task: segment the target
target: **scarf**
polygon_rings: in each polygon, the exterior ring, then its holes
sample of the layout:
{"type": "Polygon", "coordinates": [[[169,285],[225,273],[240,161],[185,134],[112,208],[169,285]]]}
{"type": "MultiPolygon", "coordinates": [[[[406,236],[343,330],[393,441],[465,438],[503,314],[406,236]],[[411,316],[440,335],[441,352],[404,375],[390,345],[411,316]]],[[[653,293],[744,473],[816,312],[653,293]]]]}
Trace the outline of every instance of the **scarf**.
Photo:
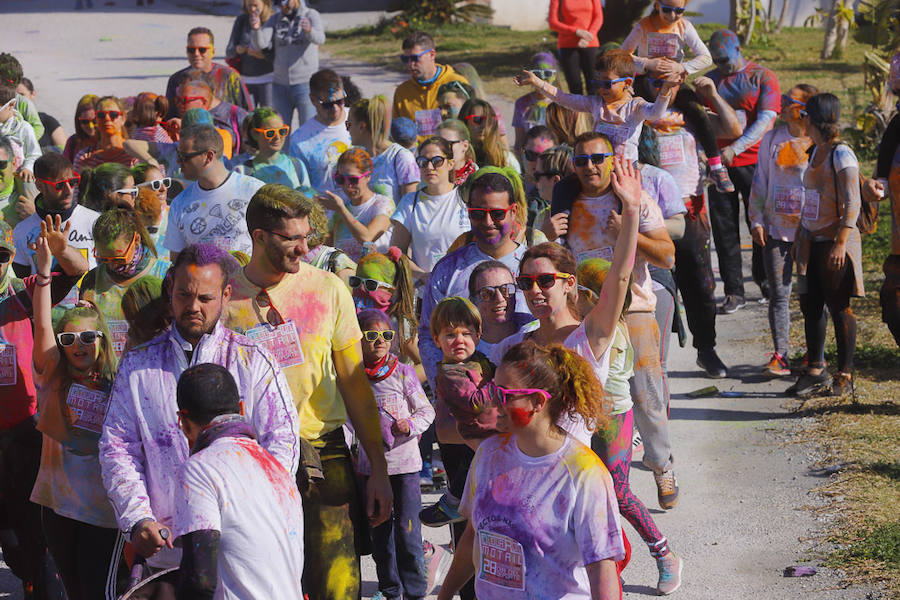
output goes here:
{"type": "Polygon", "coordinates": [[[478,169],[473,160],[467,160],[466,164],[455,172],[455,185],[460,186],[464,184],[470,175],[472,175],[478,169]]]}
{"type": "Polygon", "coordinates": [[[242,415],[236,414],[218,415],[200,432],[190,451],[192,455],[204,449],[209,446],[216,440],[222,437],[240,437],[253,439],[255,437],[252,428],[246,421],[242,415]]]}
{"type": "Polygon", "coordinates": [[[364,365],[365,371],[370,381],[377,382],[384,380],[392,374],[398,363],[398,357],[389,353],[371,365],[364,365]]]}
{"type": "Polygon", "coordinates": [[[122,281],[130,279],[146,269],[149,264],[152,255],[143,244],[139,244],[130,263],[123,265],[112,266],[107,263],[106,267],[112,279],[122,281]]]}
{"type": "Polygon", "coordinates": [[[383,288],[377,288],[374,292],[370,292],[362,286],[358,288],[354,289],[352,295],[357,312],[366,309],[374,308],[380,310],[386,314],[391,305],[392,294],[383,288]]]}

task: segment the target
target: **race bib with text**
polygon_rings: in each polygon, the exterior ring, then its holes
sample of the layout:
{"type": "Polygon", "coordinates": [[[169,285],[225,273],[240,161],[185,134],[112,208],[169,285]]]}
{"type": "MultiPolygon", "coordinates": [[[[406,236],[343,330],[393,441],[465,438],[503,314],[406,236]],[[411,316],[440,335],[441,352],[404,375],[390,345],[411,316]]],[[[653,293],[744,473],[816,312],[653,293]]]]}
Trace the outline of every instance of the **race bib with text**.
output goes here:
{"type": "Polygon", "coordinates": [[[511,589],[524,590],[525,568],[523,546],[512,538],[482,530],[478,530],[478,537],[481,559],[478,578],[486,582],[511,589]]]}
{"type": "Polygon", "coordinates": [[[305,360],[300,343],[298,331],[293,321],[288,321],[276,327],[266,324],[261,324],[245,332],[246,335],[268,350],[278,362],[281,369],[303,364],[305,360]]]}

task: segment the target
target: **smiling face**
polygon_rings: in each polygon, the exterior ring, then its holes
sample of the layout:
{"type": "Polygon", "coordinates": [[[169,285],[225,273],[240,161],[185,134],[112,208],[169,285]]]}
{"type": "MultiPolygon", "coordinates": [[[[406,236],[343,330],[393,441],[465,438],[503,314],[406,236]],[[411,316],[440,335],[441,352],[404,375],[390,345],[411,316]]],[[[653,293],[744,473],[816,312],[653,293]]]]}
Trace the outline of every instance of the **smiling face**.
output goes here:
{"type": "Polygon", "coordinates": [[[176,327],[183,338],[196,346],[202,335],[212,332],[219,320],[224,305],[230,296],[230,286],[223,287],[224,274],[219,264],[199,265],[183,265],[175,271],[170,296],[176,327]]]}
{"type": "Polygon", "coordinates": [[[434,339],[436,345],[443,353],[444,360],[455,362],[462,362],[468,359],[474,352],[480,338],[479,334],[469,327],[464,325],[455,327],[449,326],[443,327],[439,333],[434,339]]]}
{"type": "MultiPolygon", "coordinates": [[[[370,364],[377,362],[386,356],[390,350],[391,343],[386,341],[382,336],[378,336],[375,341],[369,341],[363,336],[362,345],[363,358],[365,363],[370,364]]],[[[369,331],[386,331],[391,329],[389,324],[382,322],[376,322],[365,328],[369,331]]]]}
{"type": "MultiPolygon", "coordinates": [[[[61,348],[66,360],[71,368],[77,371],[85,372],[91,369],[98,359],[100,350],[99,338],[89,345],[83,345],[78,338],[73,345],[67,346],[61,348]]],[[[93,331],[97,330],[97,323],[95,319],[85,318],[76,318],[67,323],[63,328],[61,332],[67,332],[78,333],[82,331],[93,331]]]]}
{"type": "MultiPolygon", "coordinates": [[[[602,164],[594,164],[592,160],[588,160],[586,165],[573,167],[585,194],[591,196],[598,195],[609,187],[611,174],[613,167],[613,156],[608,156],[602,164]]],[[[574,152],[576,156],[582,155],[607,154],[612,153],[611,145],[604,139],[598,138],[578,145],[574,152]]]]}
{"type": "Polygon", "coordinates": [[[475,302],[484,323],[502,324],[508,322],[512,317],[515,310],[515,293],[507,297],[499,290],[493,289],[489,299],[481,299],[479,290],[489,286],[494,287],[504,285],[514,284],[513,275],[506,269],[497,268],[483,271],[476,277],[475,284],[476,295],[475,302]]]}
{"type": "Polygon", "coordinates": [[[422,180],[427,186],[436,186],[449,181],[449,172],[452,167],[452,162],[443,152],[439,146],[431,144],[422,148],[419,156],[430,160],[420,169],[422,180]],[[436,167],[431,163],[431,159],[437,155],[445,159],[441,165],[436,167]]]}
{"type": "Polygon", "coordinates": [[[371,174],[365,174],[357,165],[349,164],[341,164],[338,168],[338,174],[343,176],[343,182],[340,187],[349,200],[355,203],[367,196],[370,191],[369,184],[371,178],[371,174]],[[355,179],[355,183],[350,179],[351,176],[355,179]]]}
{"type": "MultiPolygon", "coordinates": [[[[616,82],[608,88],[601,86],[597,86],[597,94],[607,103],[619,101],[626,96],[626,92],[629,88],[629,80],[616,82]]],[[[623,78],[623,76],[611,71],[603,70],[598,70],[595,74],[596,79],[603,80],[612,81],[623,78]]]]}
{"type": "Polygon", "coordinates": [[[186,51],[188,60],[192,68],[201,70],[205,72],[210,72],[212,68],[212,62],[214,50],[213,44],[209,35],[204,33],[198,33],[188,37],[186,51]]]}
{"type": "Polygon", "coordinates": [[[510,204],[511,200],[508,191],[488,191],[480,188],[472,194],[469,204],[470,208],[495,209],[509,209],[501,220],[497,221],[488,213],[480,211],[469,214],[472,231],[480,245],[495,248],[501,245],[509,238],[512,227],[515,222],[518,206],[510,204]]]}
{"type": "Polygon", "coordinates": [[[299,271],[301,259],[309,252],[307,237],[311,230],[308,216],[299,218],[281,219],[279,225],[270,232],[259,230],[252,231],[254,242],[261,244],[269,266],[273,273],[295,273],[299,271]]]}
{"type": "MultiPolygon", "coordinates": [[[[150,166],[145,172],[145,182],[150,182],[160,180],[165,177],[160,169],[150,166]]],[[[168,190],[161,186],[159,190],[153,192],[159,199],[163,206],[165,206],[167,202],[167,191],[168,190]]]]}
{"type": "MultiPolygon", "coordinates": [[[[282,135],[276,131],[273,137],[267,137],[265,133],[253,130],[252,134],[259,148],[266,148],[272,154],[280,152],[283,148],[288,135],[282,135]]],[[[279,130],[284,127],[284,123],[280,116],[276,115],[264,120],[259,128],[265,130],[279,130]]]]}
{"type": "Polygon", "coordinates": [[[684,8],[687,0],[657,0],[657,11],[664,22],[671,24],[675,24],[682,18],[683,14],[677,14],[672,11],[666,11],[662,10],[663,7],[680,8],[684,8]]]}
{"type": "MultiPolygon", "coordinates": [[[[569,295],[573,293],[576,284],[574,276],[566,279],[556,279],[551,287],[547,289],[543,289],[537,284],[532,285],[531,289],[522,291],[529,309],[533,316],[538,319],[545,319],[561,311],[568,310],[567,300],[569,295]]],[[[557,273],[558,269],[549,258],[542,257],[527,260],[519,269],[522,275],[534,275],[544,273],[557,273]]]]}

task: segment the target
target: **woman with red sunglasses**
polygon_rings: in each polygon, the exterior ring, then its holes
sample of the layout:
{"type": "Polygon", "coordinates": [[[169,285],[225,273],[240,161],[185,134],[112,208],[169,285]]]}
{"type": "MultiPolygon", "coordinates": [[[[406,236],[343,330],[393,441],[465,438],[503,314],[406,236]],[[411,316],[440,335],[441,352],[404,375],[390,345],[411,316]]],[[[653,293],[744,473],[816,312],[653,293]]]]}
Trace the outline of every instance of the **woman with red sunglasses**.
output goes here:
{"type": "Polygon", "coordinates": [[[473,97],[465,102],[459,112],[459,119],[465,123],[469,130],[476,157],[476,161],[479,166],[512,167],[521,175],[521,167],[518,161],[502,139],[494,109],[487,101],[473,97]]]}
{"type": "Polygon", "coordinates": [[[98,133],[98,142],[96,147],[84,149],[76,155],[74,162],[74,170],[79,173],[85,168],[92,168],[107,162],[114,162],[122,164],[130,168],[139,161],[127,153],[123,148],[124,141],[130,137],[125,127],[126,111],[122,102],[116,96],[106,96],[99,99],[96,104],[95,121],[98,133]]]}

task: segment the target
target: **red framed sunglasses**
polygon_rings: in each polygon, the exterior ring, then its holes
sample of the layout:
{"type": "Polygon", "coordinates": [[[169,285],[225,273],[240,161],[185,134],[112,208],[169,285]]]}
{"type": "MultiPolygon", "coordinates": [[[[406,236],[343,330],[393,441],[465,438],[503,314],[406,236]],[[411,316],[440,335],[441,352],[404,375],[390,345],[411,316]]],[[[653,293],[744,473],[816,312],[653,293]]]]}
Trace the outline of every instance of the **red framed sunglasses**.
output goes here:
{"type": "Polygon", "coordinates": [[[207,101],[207,97],[197,96],[184,96],[176,98],[176,102],[180,105],[185,105],[192,102],[199,101],[203,101],[204,103],[207,101]]]}
{"type": "Polygon", "coordinates": [[[481,125],[485,122],[486,117],[482,115],[468,115],[464,116],[465,120],[476,125],[481,125]]]}
{"type": "Polygon", "coordinates": [[[51,187],[60,193],[67,184],[71,188],[77,187],[80,181],[80,175],[75,172],[72,177],[55,181],[51,181],[39,178],[35,178],[39,181],[51,187]]]}
{"type": "Polygon", "coordinates": [[[122,116],[122,111],[115,111],[100,110],[96,111],[96,120],[102,120],[107,119],[114,120],[118,119],[121,114],[122,116]]]}
{"type": "Polygon", "coordinates": [[[499,208],[490,209],[486,208],[479,208],[469,207],[468,212],[470,219],[478,221],[482,220],[486,220],[488,216],[496,223],[505,219],[508,213],[515,205],[511,205],[505,209],[499,208]]]}
{"type": "Polygon", "coordinates": [[[574,276],[567,273],[556,273],[543,273],[524,275],[520,275],[516,277],[516,283],[520,290],[527,291],[531,291],[536,283],[540,289],[545,290],[549,289],[554,286],[557,279],[568,279],[574,276]]]}

